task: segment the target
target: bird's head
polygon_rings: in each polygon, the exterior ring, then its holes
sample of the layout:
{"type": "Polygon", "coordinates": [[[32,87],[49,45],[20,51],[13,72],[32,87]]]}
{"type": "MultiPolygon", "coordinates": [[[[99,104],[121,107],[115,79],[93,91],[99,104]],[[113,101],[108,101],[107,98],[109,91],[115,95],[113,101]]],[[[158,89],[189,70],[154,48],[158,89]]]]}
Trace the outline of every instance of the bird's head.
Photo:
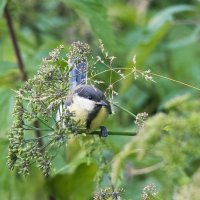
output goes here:
{"type": "Polygon", "coordinates": [[[91,112],[96,108],[104,106],[109,114],[111,114],[112,113],[110,104],[107,100],[105,96],[102,91],[98,89],[93,86],[87,85],[80,85],[75,88],[72,93],[73,99],[73,101],[78,101],[81,107],[85,107],[86,110],[88,110],[88,112],[91,112]]]}

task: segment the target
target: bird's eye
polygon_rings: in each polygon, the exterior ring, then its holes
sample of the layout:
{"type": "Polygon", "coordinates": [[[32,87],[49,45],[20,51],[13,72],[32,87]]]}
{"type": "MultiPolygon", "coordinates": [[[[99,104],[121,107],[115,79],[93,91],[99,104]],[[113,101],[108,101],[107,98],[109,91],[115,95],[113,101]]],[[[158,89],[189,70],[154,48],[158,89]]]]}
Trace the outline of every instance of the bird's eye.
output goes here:
{"type": "Polygon", "coordinates": [[[91,100],[92,100],[92,96],[88,96],[88,99],[91,100]]]}

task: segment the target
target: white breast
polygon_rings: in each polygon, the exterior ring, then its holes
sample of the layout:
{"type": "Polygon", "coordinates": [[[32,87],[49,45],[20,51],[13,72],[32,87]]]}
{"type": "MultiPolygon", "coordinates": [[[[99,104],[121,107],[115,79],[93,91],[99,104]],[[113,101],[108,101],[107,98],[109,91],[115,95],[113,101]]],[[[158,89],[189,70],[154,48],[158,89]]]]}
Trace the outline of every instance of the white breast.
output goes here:
{"type": "Polygon", "coordinates": [[[87,119],[88,115],[93,109],[95,105],[95,102],[85,98],[81,97],[77,95],[76,94],[73,98],[73,103],[69,106],[68,107],[69,111],[75,114],[74,118],[76,121],[80,121],[81,123],[85,123],[87,119]]]}
{"type": "MultiPolygon", "coordinates": [[[[59,121],[60,121],[63,115],[65,114],[64,109],[68,109],[71,113],[74,113],[74,115],[73,119],[78,122],[78,120],[81,124],[85,125],[85,123],[88,117],[88,115],[93,109],[95,105],[95,102],[85,98],[81,97],[75,94],[72,100],[72,104],[66,107],[63,106],[65,105],[61,105],[58,112],[57,113],[56,120],[59,121]]],[[[63,125],[64,127],[64,124],[63,125]]]]}

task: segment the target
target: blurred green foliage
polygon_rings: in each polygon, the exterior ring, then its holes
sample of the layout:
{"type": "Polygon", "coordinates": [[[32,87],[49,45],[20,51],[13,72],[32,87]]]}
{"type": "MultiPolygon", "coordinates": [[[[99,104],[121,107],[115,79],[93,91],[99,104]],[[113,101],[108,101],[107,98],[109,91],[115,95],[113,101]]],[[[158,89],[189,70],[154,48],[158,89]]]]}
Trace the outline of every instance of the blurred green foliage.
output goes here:
{"type": "MultiPolygon", "coordinates": [[[[14,90],[18,89],[23,84],[5,18],[3,14],[6,3],[11,16],[24,64],[29,77],[35,74],[43,58],[54,48],[63,43],[68,46],[72,41],[80,40],[86,42],[92,47],[93,52],[98,53],[97,41],[100,37],[111,55],[116,56],[115,67],[131,67],[132,59],[136,53],[138,68],[144,70],[151,69],[154,73],[167,76],[199,87],[200,62],[199,58],[200,52],[199,44],[200,36],[200,2],[196,0],[151,1],[143,0],[112,0],[108,1],[92,0],[64,0],[60,1],[46,0],[22,0],[14,1],[0,0],[0,115],[0,150],[1,154],[0,163],[0,195],[2,199],[21,200],[42,199],[50,199],[49,194],[54,195],[56,199],[90,199],[95,189],[92,183],[94,175],[98,169],[94,164],[87,165],[88,161],[84,157],[77,142],[72,141],[67,148],[62,150],[54,161],[55,173],[47,180],[33,167],[31,175],[26,179],[7,169],[6,162],[8,141],[7,136],[12,120],[12,112],[15,96],[14,90]]],[[[133,113],[148,112],[150,116],[146,127],[139,132],[139,136],[131,138],[127,136],[111,136],[106,139],[109,145],[108,156],[113,155],[112,165],[113,177],[116,177],[116,183],[125,189],[124,199],[139,200],[146,184],[152,183],[156,185],[161,199],[184,199],[187,195],[187,199],[196,200],[199,186],[198,180],[200,163],[198,146],[199,140],[199,91],[188,88],[163,79],[154,77],[156,83],[148,82],[130,77],[117,85],[116,89],[119,93],[117,101],[133,113]],[[188,188],[188,192],[184,192],[184,188],[188,188]]],[[[114,115],[106,122],[106,127],[113,130],[129,130],[134,127],[133,119],[122,111],[116,110],[114,115]]],[[[101,187],[109,185],[109,181],[106,176],[101,187]]],[[[106,73],[100,77],[104,80],[109,79],[106,73]]],[[[128,69],[125,73],[129,73],[128,69]]]]}

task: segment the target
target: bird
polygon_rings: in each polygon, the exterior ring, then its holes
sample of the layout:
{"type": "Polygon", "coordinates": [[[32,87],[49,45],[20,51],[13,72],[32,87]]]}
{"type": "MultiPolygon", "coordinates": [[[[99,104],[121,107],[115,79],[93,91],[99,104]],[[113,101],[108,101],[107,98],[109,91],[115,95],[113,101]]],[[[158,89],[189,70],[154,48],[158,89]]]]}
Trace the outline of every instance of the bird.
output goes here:
{"type": "Polygon", "coordinates": [[[78,41],[71,44],[71,50],[69,53],[68,65],[69,69],[69,93],[66,98],[60,106],[56,117],[57,121],[62,121],[62,119],[66,113],[66,110],[73,114],[72,117],[76,122],[80,122],[86,129],[87,133],[91,133],[100,128],[100,135],[105,138],[108,134],[106,127],[102,126],[102,124],[108,116],[110,114],[112,114],[111,106],[109,102],[106,98],[102,91],[92,85],[87,85],[88,76],[87,78],[88,66],[87,58],[86,54],[88,53],[88,44],[78,41]]]}
{"type": "Polygon", "coordinates": [[[109,102],[106,98],[102,91],[95,87],[90,85],[78,85],[71,91],[60,108],[59,112],[57,114],[57,121],[61,120],[60,119],[63,114],[63,109],[67,109],[70,113],[74,113],[73,114],[72,118],[77,122],[78,122],[85,127],[87,132],[91,133],[99,128],[101,129],[100,134],[102,137],[106,137],[108,134],[106,127],[102,126],[102,123],[105,121],[109,114],[112,114],[111,106],[109,102]]]}

